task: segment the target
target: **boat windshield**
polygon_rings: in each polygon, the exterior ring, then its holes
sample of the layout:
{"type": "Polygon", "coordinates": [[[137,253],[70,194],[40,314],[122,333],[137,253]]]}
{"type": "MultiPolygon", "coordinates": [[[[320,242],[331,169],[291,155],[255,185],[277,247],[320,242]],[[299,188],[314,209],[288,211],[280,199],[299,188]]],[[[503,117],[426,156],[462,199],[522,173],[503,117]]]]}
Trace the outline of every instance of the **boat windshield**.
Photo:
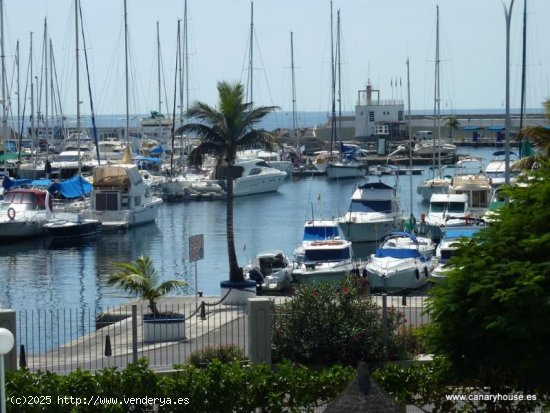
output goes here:
{"type": "Polygon", "coordinates": [[[314,241],[335,239],[339,236],[339,232],[338,227],[334,226],[335,227],[318,226],[320,227],[305,227],[304,232],[303,241],[314,241]]]}
{"type": "Polygon", "coordinates": [[[446,211],[449,213],[465,213],[465,204],[462,202],[431,202],[430,205],[430,212],[435,213],[442,213],[446,211]]]}
{"type": "Polygon", "coordinates": [[[464,213],[465,211],[465,204],[461,202],[451,202],[450,204],[449,202],[448,211],[450,213],[464,213]]]}
{"type": "Polygon", "coordinates": [[[352,200],[350,210],[350,212],[390,212],[392,209],[391,204],[391,200],[352,200]]]}
{"type": "Polygon", "coordinates": [[[433,202],[431,203],[430,204],[430,208],[431,212],[437,213],[441,213],[444,212],[446,203],[442,202],[433,202]]]}
{"type": "Polygon", "coordinates": [[[344,249],[321,249],[307,250],[305,251],[304,260],[306,262],[318,262],[341,261],[350,258],[350,251],[349,247],[344,249]]]}

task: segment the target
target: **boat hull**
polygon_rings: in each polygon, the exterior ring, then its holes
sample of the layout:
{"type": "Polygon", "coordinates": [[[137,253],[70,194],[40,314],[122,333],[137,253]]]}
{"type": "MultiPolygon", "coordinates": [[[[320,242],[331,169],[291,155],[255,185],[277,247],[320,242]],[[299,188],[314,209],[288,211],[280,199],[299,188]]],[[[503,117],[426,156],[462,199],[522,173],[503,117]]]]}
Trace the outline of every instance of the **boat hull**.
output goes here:
{"type": "Polygon", "coordinates": [[[380,259],[371,261],[366,267],[367,274],[371,290],[374,291],[387,291],[410,290],[418,289],[427,285],[431,270],[430,263],[417,260],[406,260],[380,259]]]}
{"type": "Polygon", "coordinates": [[[44,227],[47,233],[57,238],[67,238],[91,236],[100,233],[102,228],[102,223],[98,220],[84,220],[79,222],[77,221],[73,222],[69,221],[56,221],[45,224],[44,227]]]}
{"type": "Polygon", "coordinates": [[[287,177],[286,173],[279,171],[281,173],[266,175],[259,175],[252,177],[237,178],[234,182],[234,196],[243,196],[271,192],[276,192],[284,182],[287,177]]]}
{"type": "Polygon", "coordinates": [[[364,177],[366,173],[366,168],[362,165],[341,165],[329,164],[326,169],[326,172],[329,179],[346,179],[359,178],[364,177]]]}
{"type": "Polygon", "coordinates": [[[361,222],[359,218],[349,217],[343,217],[345,218],[339,221],[339,225],[346,239],[352,242],[374,242],[379,240],[391,232],[400,229],[402,225],[402,219],[396,219],[392,217],[385,219],[370,220],[361,222]]]}

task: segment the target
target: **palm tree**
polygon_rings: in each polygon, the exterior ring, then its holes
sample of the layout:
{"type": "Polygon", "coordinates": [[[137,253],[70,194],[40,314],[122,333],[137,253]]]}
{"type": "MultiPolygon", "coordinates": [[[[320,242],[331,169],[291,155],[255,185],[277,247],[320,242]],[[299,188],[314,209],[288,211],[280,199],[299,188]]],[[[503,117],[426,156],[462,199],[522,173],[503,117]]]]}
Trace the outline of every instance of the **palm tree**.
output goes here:
{"type": "Polygon", "coordinates": [[[144,300],[148,300],[150,309],[154,316],[161,315],[157,308],[156,301],[162,296],[187,285],[186,282],[179,280],[170,280],[160,283],[160,273],[155,269],[151,259],[146,256],[139,256],[134,263],[129,262],[116,264],[119,270],[116,274],[110,275],[107,281],[107,285],[112,286],[117,286],[123,290],[131,293],[144,300]]]}
{"type": "Polygon", "coordinates": [[[445,125],[449,128],[449,138],[453,139],[453,130],[457,130],[460,125],[460,123],[457,117],[453,115],[446,117],[445,125]]]}
{"type": "Polygon", "coordinates": [[[262,129],[252,128],[268,114],[278,108],[274,106],[262,106],[254,108],[252,103],[244,102],[244,88],[242,84],[220,81],[217,86],[219,98],[217,109],[204,103],[196,102],[186,111],[186,118],[195,119],[199,123],[189,123],[179,128],[175,133],[180,134],[186,133],[197,136],[200,140],[200,144],[189,154],[188,163],[192,166],[201,166],[206,155],[213,155],[217,161],[217,167],[225,166],[227,185],[226,208],[226,223],[227,245],[229,265],[229,280],[235,282],[244,281],[243,269],[238,264],[235,249],[233,221],[234,210],[233,173],[238,151],[261,147],[271,151],[275,148],[274,135],[262,129]]]}
{"type": "MultiPolygon", "coordinates": [[[[520,130],[518,134],[518,139],[522,142],[521,146],[522,152],[522,158],[513,164],[513,168],[522,170],[531,169],[534,165],[550,158],[550,130],[542,126],[527,126],[520,130]],[[530,145],[531,145],[538,150],[534,153],[530,151],[530,145]]],[[[545,116],[550,122],[550,98],[543,103],[545,110],[545,116]]]]}

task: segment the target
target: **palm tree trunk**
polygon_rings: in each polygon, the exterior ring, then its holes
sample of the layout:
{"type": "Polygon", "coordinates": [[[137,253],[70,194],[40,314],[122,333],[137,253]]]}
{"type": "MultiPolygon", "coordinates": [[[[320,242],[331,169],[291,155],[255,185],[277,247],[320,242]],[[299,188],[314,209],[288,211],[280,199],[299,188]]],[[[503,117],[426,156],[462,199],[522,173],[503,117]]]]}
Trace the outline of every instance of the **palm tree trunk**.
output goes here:
{"type": "Polygon", "coordinates": [[[236,255],[235,247],[233,222],[234,213],[233,166],[229,166],[227,169],[227,177],[226,222],[227,244],[229,264],[229,280],[237,282],[245,280],[244,279],[242,268],[239,267],[236,255]]]}

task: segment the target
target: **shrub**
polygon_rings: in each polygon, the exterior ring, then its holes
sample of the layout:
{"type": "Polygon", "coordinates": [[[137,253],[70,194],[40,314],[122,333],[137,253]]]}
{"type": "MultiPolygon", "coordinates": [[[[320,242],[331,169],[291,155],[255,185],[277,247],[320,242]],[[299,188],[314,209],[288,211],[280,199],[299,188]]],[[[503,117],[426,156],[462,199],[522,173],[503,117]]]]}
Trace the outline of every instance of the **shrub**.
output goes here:
{"type": "Polygon", "coordinates": [[[189,358],[189,363],[197,367],[203,367],[209,365],[215,358],[223,363],[228,363],[232,361],[241,361],[245,359],[244,351],[239,347],[233,344],[207,347],[192,353],[189,358]]]}
{"type": "MultiPolygon", "coordinates": [[[[346,363],[355,365],[359,361],[376,361],[384,359],[381,311],[375,302],[360,289],[358,284],[351,277],[336,283],[322,283],[300,285],[293,299],[275,307],[274,312],[273,360],[290,359],[297,362],[319,364],[346,363]]],[[[389,308],[387,317],[388,345],[388,359],[401,359],[409,357],[416,346],[416,338],[409,329],[404,328],[404,314],[389,308]]]]}
{"type": "Polygon", "coordinates": [[[215,359],[204,370],[191,365],[178,368],[174,375],[160,376],[149,369],[145,358],[121,371],[111,368],[100,370],[94,374],[79,369],[66,376],[42,372],[32,373],[27,370],[8,371],[6,375],[7,411],[15,413],[51,412],[56,413],[89,412],[198,412],[213,412],[222,413],[262,411],[267,412],[289,412],[293,411],[312,412],[315,407],[326,403],[340,394],[355,375],[355,369],[337,366],[321,371],[312,371],[303,366],[296,366],[286,362],[272,368],[266,365],[243,366],[238,360],[225,364],[215,359]],[[186,399],[186,404],[173,405],[169,404],[152,406],[138,402],[125,401],[124,398],[144,398],[186,399]],[[49,396],[50,402],[19,405],[11,401],[26,396],[34,400],[49,396]],[[80,406],[73,402],[59,402],[58,397],[80,398],[80,406]],[[101,396],[102,403],[94,403],[101,396]]]}

